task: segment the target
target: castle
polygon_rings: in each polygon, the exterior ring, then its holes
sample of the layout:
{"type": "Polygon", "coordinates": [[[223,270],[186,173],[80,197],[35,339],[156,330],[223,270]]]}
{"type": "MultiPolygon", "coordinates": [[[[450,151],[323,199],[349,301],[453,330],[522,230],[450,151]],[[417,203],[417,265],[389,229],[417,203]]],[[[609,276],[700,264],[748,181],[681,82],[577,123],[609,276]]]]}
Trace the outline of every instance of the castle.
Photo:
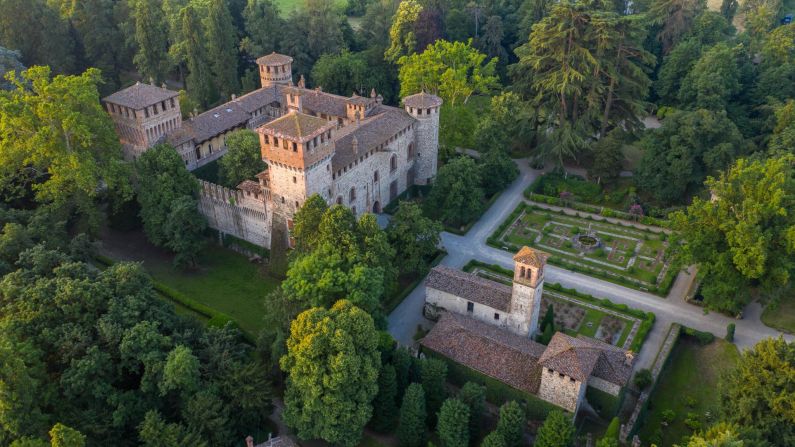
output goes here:
{"type": "Polygon", "coordinates": [[[443,266],[433,267],[425,282],[426,290],[425,316],[439,321],[420,342],[423,347],[519,390],[533,394],[576,415],[585,397],[586,388],[591,387],[614,396],[619,396],[631,377],[634,358],[631,352],[585,336],[572,337],[561,332],[555,333],[547,347],[532,340],[537,331],[544,280],[544,268],[549,255],[525,246],[514,257],[514,276],[511,286],[443,266]]]}
{"type": "Polygon", "coordinates": [[[254,179],[244,181],[234,189],[202,181],[199,208],[212,228],[267,248],[271,246],[272,228],[277,224],[291,228],[293,215],[310,195],[318,194],[330,204],[343,204],[357,215],[367,212],[380,213],[383,207],[414,184],[429,184],[436,175],[440,108],[443,102],[439,97],[422,92],[402,98],[403,108],[387,106],[373,89],[368,97],[356,95],[345,97],[307,88],[303,76],[295,86],[292,81],[292,57],[273,53],[258,59],[261,88],[183,121],[176,92],[153,85],[138,83],[104,98],[103,102],[115,125],[127,159],[134,160],[150,147],[159,143],[168,143],[177,150],[190,171],[220,158],[226,152],[225,139],[229,133],[246,128],[256,130],[260,137],[261,155],[268,167],[254,179]]]}

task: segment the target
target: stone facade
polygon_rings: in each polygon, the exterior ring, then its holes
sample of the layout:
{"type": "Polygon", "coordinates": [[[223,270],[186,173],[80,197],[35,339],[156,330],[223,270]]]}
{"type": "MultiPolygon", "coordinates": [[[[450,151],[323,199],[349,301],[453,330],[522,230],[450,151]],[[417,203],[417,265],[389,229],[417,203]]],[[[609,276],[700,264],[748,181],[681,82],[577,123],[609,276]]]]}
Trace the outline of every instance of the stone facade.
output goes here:
{"type": "Polygon", "coordinates": [[[264,247],[270,247],[271,224],[266,205],[266,199],[258,188],[246,191],[241,189],[233,190],[204,181],[200,181],[199,211],[205,216],[210,227],[222,232],[264,247]]]}
{"type": "Polygon", "coordinates": [[[564,409],[575,414],[579,407],[580,403],[584,397],[586,387],[582,382],[564,374],[552,370],[547,368],[542,368],[541,379],[538,394],[539,397],[564,409]]]}

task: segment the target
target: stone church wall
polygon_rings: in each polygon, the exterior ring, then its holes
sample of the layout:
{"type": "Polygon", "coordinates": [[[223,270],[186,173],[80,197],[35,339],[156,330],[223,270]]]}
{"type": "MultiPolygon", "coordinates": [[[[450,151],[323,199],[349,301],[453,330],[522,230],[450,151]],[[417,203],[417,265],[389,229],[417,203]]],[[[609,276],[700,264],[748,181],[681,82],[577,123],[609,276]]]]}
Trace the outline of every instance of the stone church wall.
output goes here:
{"type": "Polygon", "coordinates": [[[611,383],[597,377],[591,376],[588,380],[588,385],[594,388],[605,392],[614,396],[618,396],[620,394],[621,388],[618,384],[611,383]]]}
{"type": "Polygon", "coordinates": [[[541,381],[538,393],[539,397],[549,402],[559,406],[572,413],[576,413],[580,403],[584,396],[586,387],[583,383],[572,378],[547,368],[542,368],[541,377],[541,381]]]}
{"type": "Polygon", "coordinates": [[[507,315],[503,312],[480,303],[473,303],[473,313],[467,313],[467,305],[468,301],[460,297],[427,286],[426,291],[426,303],[460,315],[465,315],[502,328],[514,332],[513,328],[507,327],[507,315]],[[499,320],[494,320],[495,313],[500,316],[499,320]]]}
{"type": "Polygon", "coordinates": [[[271,237],[271,215],[265,204],[264,195],[232,190],[216,184],[200,180],[199,210],[205,217],[210,227],[219,231],[269,249],[271,237]]]}

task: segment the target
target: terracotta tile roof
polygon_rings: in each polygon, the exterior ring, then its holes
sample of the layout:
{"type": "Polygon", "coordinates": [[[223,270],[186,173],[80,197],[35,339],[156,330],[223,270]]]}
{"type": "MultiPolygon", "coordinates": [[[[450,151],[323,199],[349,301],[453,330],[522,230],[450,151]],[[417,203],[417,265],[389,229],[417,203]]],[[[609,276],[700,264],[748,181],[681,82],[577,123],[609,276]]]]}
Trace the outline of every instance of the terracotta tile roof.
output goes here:
{"type": "Polygon", "coordinates": [[[255,178],[256,177],[259,179],[265,180],[265,181],[269,180],[269,172],[266,168],[265,170],[257,174],[256,174],[255,178]]]}
{"type": "Polygon", "coordinates": [[[542,251],[533,249],[527,246],[523,246],[513,258],[513,260],[531,266],[540,268],[544,266],[550,254],[542,251]]]}
{"type": "Polygon", "coordinates": [[[239,105],[244,110],[249,113],[252,113],[258,109],[275,102],[280,103],[282,99],[281,89],[279,84],[274,84],[274,86],[267,88],[261,88],[241,96],[231,101],[239,105]]]}
{"type": "Polygon", "coordinates": [[[420,342],[424,346],[470,368],[488,376],[501,381],[517,389],[535,394],[538,390],[541,372],[537,361],[544,351],[544,346],[531,340],[495,326],[469,317],[444,311],[439,321],[420,342]]]}
{"type": "Polygon", "coordinates": [[[213,137],[236,127],[245,126],[251,115],[237,103],[233,101],[221,105],[200,114],[189,121],[193,129],[193,139],[198,143],[205,141],[213,137]]]}
{"type": "Polygon", "coordinates": [[[352,123],[340,129],[337,133],[335,144],[335,153],[332,159],[332,167],[335,171],[348,165],[365,152],[375,148],[415,122],[414,118],[402,109],[380,105],[375,107],[370,115],[361,120],[358,124],[352,123]],[[358,153],[354,153],[353,146],[354,137],[357,141],[358,153]]]}
{"type": "Polygon", "coordinates": [[[170,98],[178,96],[178,92],[139,82],[131,86],[116,92],[104,98],[103,101],[139,110],[170,98]]]}
{"type": "Polygon", "coordinates": [[[281,138],[287,138],[303,142],[313,138],[322,131],[334,128],[335,124],[324,119],[305,114],[300,112],[293,111],[258,128],[258,131],[281,138]]]}
{"type": "Polygon", "coordinates": [[[402,101],[404,106],[418,108],[425,108],[436,107],[441,106],[443,102],[441,98],[435,95],[430,94],[423,92],[405,97],[402,101]]]}
{"type": "Polygon", "coordinates": [[[425,286],[431,288],[452,294],[467,300],[485,305],[507,313],[510,309],[512,290],[511,286],[480,277],[475,274],[464,272],[444,266],[437,266],[431,270],[425,281],[425,286]]]}
{"type": "Polygon", "coordinates": [[[193,127],[190,121],[186,120],[187,121],[182,121],[181,127],[172,131],[167,134],[166,141],[171,145],[175,147],[194,139],[194,132],[193,127]]]}
{"type": "Polygon", "coordinates": [[[256,61],[258,65],[271,65],[269,66],[278,65],[284,65],[292,62],[293,58],[292,57],[274,52],[271,53],[271,54],[260,57],[256,61]]]}
{"type": "Polygon", "coordinates": [[[553,337],[540,359],[539,363],[543,366],[585,383],[591,375],[622,386],[626,384],[632,371],[631,362],[628,366],[625,362],[626,351],[622,349],[588,337],[580,336],[575,338],[558,331],[553,337]]]}
{"type": "Polygon", "coordinates": [[[240,183],[236,188],[245,192],[256,193],[260,193],[261,191],[259,183],[251,180],[245,180],[240,183]]]}
{"type": "Polygon", "coordinates": [[[302,107],[310,110],[316,113],[329,115],[337,117],[347,117],[347,104],[348,98],[324,92],[318,89],[302,89],[302,107]]]}

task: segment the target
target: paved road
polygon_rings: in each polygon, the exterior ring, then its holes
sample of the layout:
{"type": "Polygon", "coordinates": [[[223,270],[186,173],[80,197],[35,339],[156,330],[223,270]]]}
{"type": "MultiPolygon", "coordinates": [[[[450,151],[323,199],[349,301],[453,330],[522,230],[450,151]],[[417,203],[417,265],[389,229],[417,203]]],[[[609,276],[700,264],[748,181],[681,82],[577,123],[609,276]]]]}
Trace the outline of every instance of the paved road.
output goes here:
{"type": "MultiPolygon", "coordinates": [[[[677,322],[696,329],[710,332],[722,338],[729,323],[736,323],[735,343],[741,348],[748,348],[763,338],[779,336],[779,332],[762,324],[760,318],[762,310],[760,304],[752,304],[745,310],[745,319],[737,320],[715,313],[705,314],[702,308],[687,303],[682,300],[688,273],[681,273],[667,298],[663,298],[553,266],[549,264],[546,269],[546,280],[575,288],[579,291],[656,314],[656,322],[638,357],[636,368],[643,368],[651,365],[671,323],[677,322]]],[[[471,259],[501,265],[509,269],[513,268],[512,254],[486,245],[486,240],[494,230],[515,208],[523,199],[523,192],[541,172],[530,169],[526,160],[517,160],[521,175],[502,194],[481,219],[464,237],[442,232],[443,243],[449,254],[441,263],[459,269],[471,259]]],[[[389,332],[402,344],[411,344],[418,325],[429,327],[430,323],[421,316],[425,293],[424,286],[420,285],[389,315],[389,332]]],[[[786,335],[787,340],[794,341],[795,337],[786,335]]]]}

